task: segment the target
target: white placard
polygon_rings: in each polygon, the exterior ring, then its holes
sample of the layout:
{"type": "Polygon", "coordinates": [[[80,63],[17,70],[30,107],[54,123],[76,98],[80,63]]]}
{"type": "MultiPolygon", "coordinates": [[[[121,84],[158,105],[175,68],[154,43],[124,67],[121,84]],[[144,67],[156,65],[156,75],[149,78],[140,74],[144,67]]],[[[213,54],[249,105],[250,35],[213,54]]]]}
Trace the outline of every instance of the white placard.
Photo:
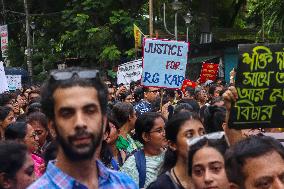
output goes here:
{"type": "Polygon", "coordinates": [[[17,89],[21,89],[22,88],[21,79],[21,75],[6,75],[8,84],[8,87],[10,91],[13,91],[17,89]]]}
{"type": "Polygon", "coordinates": [[[3,57],[7,57],[7,52],[6,52],[8,49],[8,30],[7,25],[3,25],[1,26],[0,27],[1,43],[2,58],[3,57]]]}
{"type": "Polygon", "coordinates": [[[0,94],[6,91],[8,91],[8,87],[7,80],[4,69],[3,63],[1,60],[0,65],[0,94]]]}
{"type": "Polygon", "coordinates": [[[131,82],[132,81],[136,81],[140,79],[141,79],[142,71],[142,60],[140,59],[138,60],[137,60],[125,63],[118,66],[117,77],[117,84],[121,84],[122,83],[125,85],[129,86],[131,82]]]}

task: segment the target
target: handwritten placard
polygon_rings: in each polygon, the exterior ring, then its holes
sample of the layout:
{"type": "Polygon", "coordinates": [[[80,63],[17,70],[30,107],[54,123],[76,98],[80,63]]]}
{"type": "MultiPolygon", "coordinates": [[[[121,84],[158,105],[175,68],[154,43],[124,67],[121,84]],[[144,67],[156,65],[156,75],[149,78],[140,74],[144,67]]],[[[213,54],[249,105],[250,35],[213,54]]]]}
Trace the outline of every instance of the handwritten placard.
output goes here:
{"type": "Polygon", "coordinates": [[[169,88],[181,88],[185,75],[187,60],[188,47],[189,47],[188,43],[175,41],[163,40],[144,38],[143,53],[143,70],[142,75],[141,84],[145,86],[149,86],[169,88]]]}
{"type": "Polygon", "coordinates": [[[138,59],[140,60],[137,60],[125,63],[118,66],[117,77],[117,84],[121,84],[122,83],[129,86],[131,82],[132,81],[136,81],[140,79],[141,79],[142,71],[142,59],[138,59]]]}
{"type": "Polygon", "coordinates": [[[6,75],[8,84],[8,87],[10,91],[13,91],[17,89],[21,89],[22,87],[21,79],[21,75],[6,75]]]}
{"type": "Polygon", "coordinates": [[[200,82],[203,83],[207,81],[208,80],[210,80],[215,81],[217,76],[218,72],[219,65],[217,64],[209,63],[205,63],[205,61],[202,65],[202,67],[200,77],[200,82]]]}
{"type": "Polygon", "coordinates": [[[284,44],[254,44],[252,45],[239,45],[239,51],[240,55],[236,78],[236,86],[239,98],[234,107],[232,108],[229,126],[236,128],[284,128],[284,72],[283,74],[284,66],[284,44]]]}

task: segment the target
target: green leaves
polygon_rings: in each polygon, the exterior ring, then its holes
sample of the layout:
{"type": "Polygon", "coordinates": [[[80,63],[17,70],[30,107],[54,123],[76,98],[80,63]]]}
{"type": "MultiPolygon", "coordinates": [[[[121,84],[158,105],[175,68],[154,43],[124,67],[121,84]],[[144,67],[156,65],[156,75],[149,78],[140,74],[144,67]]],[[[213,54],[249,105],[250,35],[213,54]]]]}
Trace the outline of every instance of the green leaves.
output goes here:
{"type": "Polygon", "coordinates": [[[101,62],[106,61],[112,61],[119,60],[121,54],[120,49],[119,51],[116,45],[110,45],[112,46],[107,46],[105,47],[100,55],[100,60],[101,62]]]}

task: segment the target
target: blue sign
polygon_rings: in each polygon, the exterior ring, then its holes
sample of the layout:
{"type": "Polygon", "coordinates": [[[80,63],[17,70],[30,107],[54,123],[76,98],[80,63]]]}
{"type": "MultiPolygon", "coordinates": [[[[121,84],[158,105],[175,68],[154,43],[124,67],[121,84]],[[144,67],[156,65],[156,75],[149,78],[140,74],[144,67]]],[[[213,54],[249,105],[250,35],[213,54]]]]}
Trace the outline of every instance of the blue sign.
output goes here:
{"type": "Polygon", "coordinates": [[[143,54],[143,69],[141,81],[142,85],[147,86],[169,88],[181,88],[183,81],[185,78],[185,74],[188,54],[188,50],[189,44],[185,42],[162,40],[146,38],[144,39],[143,54]]]}

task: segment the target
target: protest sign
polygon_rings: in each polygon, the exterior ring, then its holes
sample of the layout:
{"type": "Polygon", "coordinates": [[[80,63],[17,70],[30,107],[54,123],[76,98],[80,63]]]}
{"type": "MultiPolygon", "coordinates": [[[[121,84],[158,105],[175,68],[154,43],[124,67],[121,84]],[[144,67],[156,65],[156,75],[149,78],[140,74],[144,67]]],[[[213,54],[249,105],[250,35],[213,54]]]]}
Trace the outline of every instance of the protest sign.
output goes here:
{"type": "Polygon", "coordinates": [[[8,43],[8,29],[7,25],[3,25],[1,26],[0,27],[1,43],[2,58],[3,57],[7,57],[8,43]]]}
{"type": "Polygon", "coordinates": [[[21,75],[6,75],[7,79],[8,87],[10,91],[13,91],[17,89],[21,89],[22,88],[21,79],[21,75]]]}
{"type": "Polygon", "coordinates": [[[143,71],[142,75],[141,84],[145,86],[159,87],[170,88],[176,88],[180,89],[185,75],[187,60],[188,47],[188,43],[175,41],[163,40],[144,38],[143,53],[143,71]]]}
{"type": "Polygon", "coordinates": [[[218,64],[208,63],[203,63],[202,66],[200,77],[200,83],[204,83],[208,80],[210,80],[215,81],[218,73],[219,66],[218,64]]]}
{"type": "Polygon", "coordinates": [[[251,45],[239,45],[239,51],[240,55],[236,78],[236,86],[238,94],[238,100],[233,107],[230,115],[229,126],[235,128],[284,128],[284,102],[283,104],[284,96],[284,44],[253,44],[251,45]]]}
{"type": "Polygon", "coordinates": [[[194,82],[188,79],[185,79],[183,82],[181,89],[181,90],[183,93],[184,95],[185,93],[185,91],[186,87],[190,87],[195,88],[197,84],[194,82]]]}
{"type": "Polygon", "coordinates": [[[8,91],[8,85],[7,80],[4,69],[3,63],[4,62],[0,61],[0,94],[6,91],[8,91]]]}
{"type": "Polygon", "coordinates": [[[118,66],[117,77],[117,84],[121,84],[122,83],[128,86],[130,85],[131,81],[136,81],[140,79],[141,79],[142,71],[142,61],[141,59],[133,61],[129,62],[128,62],[118,66]]]}

